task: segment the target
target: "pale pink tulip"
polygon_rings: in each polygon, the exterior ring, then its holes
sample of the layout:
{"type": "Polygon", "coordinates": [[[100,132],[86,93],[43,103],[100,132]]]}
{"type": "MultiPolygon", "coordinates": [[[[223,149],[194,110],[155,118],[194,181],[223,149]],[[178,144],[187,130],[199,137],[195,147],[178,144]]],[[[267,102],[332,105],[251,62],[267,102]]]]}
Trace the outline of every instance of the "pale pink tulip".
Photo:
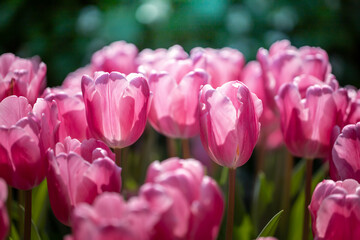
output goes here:
{"type": "Polygon", "coordinates": [[[77,94],[75,93],[81,92],[81,82],[83,75],[87,75],[92,77],[94,74],[94,72],[90,65],[87,65],[87,66],[80,68],[75,71],[68,74],[64,80],[61,86],[61,89],[67,92],[77,94]]]}
{"type": "Polygon", "coordinates": [[[119,72],[126,74],[130,74],[131,73],[136,72],[137,68],[136,59],[138,51],[135,45],[123,41],[112,42],[109,46],[106,46],[100,50],[94,53],[91,60],[91,67],[94,72],[99,71],[110,72],[114,71],[119,72]]]}
{"type": "Polygon", "coordinates": [[[317,185],[314,191],[309,209],[311,214],[313,235],[315,240],[353,240],[358,239],[360,232],[360,187],[359,183],[352,179],[347,179],[349,180],[334,182],[331,180],[325,180],[317,185]]]}
{"type": "MultiPolygon", "coordinates": [[[[314,85],[306,89],[305,97],[302,97],[298,85],[302,85],[297,81],[294,83],[288,83],[283,85],[275,99],[281,116],[281,126],[285,143],[292,154],[299,157],[316,158],[325,158],[331,152],[331,137],[335,127],[342,124],[344,117],[344,112],[343,105],[346,108],[348,100],[346,92],[342,89],[335,90],[328,85],[314,85]]],[[[299,81],[306,81],[307,77],[299,77],[299,81]]]]}
{"type": "Polygon", "coordinates": [[[212,159],[221,166],[225,166],[231,168],[236,168],[246,163],[249,159],[257,142],[260,132],[260,126],[259,119],[262,113],[262,104],[255,94],[251,93],[247,87],[242,83],[238,81],[230,81],[218,88],[214,89],[208,84],[203,87],[200,94],[200,136],[204,147],[212,159]]]}
{"type": "Polygon", "coordinates": [[[354,180],[360,181],[360,156],[358,150],[360,147],[360,122],[356,124],[352,124],[348,125],[343,128],[341,134],[337,138],[333,146],[332,153],[332,159],[336,168],[338,176],[343,180],[349,178],[356,179],[354,180]]]}
{"type": "Polygon", "coordinates": [[[46,84],[46,66],[38,57],[34,57],[31,59],[23,59],[16,56],[11,53],[7,53],[0,55],[0,101],[6,97],[10,95],[24,96],[28,99],[29,103],[33,105],[44,89],[46,84]]]}
{"type": "Polygon", "coordinates": [[[69,138],[64,139],[64,143],[57,143],[55,149],[55,153],[52,149],[48,151],[49,168],[47,179],[50,203],[53,211],[58,220],[67,225],[70,225],[70,214],[74,207],[83,202],[91,204],[97,196],[104,192],[115,192],[119,193],[121,189],[121,168],[117,167],[114,161],[114,155],[108,147],[103,143],[94,139],[84,140],[81,144],[78,140],[69,138]]]}
{"type": "MultiPolygon", "coordinates": [[[[48,141],[41,138],[43,129],[41,129],[42,123],[32,112],[32,108],[28,101],[25,97],[10,96],[0,101],[0,176],[11,186],[18,189],[28,190],[40,184],[45,177],[48,165],[45,156],[45,151],[49,145],[48,141]]],[[[43,115],[43,119],[45,123],[47,116],[43,115]]]]}
{"type": "Polygon", "coordinates": [[[9,219],[7,211],[6,203],[8,195],[8,189],[6,184],[4,180],[0,178],[0,240],[4,240],[6,237],[8,233],[9,229],[9,219]]]}
{"type": "Polygon", "coordinates": [[[242,70],[245,63],[244,56],[238,50],[226,47],[221,49],[203,48],[198,47],[191,50],[191,56],[197,64],[196,66],[200,68],[205,70],[210,76],[209,83],[213,88],[216,88],[227,82],[236,80],[240,80],[240,75],[242,70]],[[200,61],[195,60],[199,57],[200,61]]]}
{"type": "Polygon", "coordinates": [[[116,72],[107,73],[98,71],[95,75],[95,80],[86,75],[82,79],[82,91],[85,104],[87,122],[91,133],[95,137],[105,142],[109,147],[116,148],[122,148],[130,145],[139,139],[144,130],[147,120],[148,106],[150,93],[148,84],[145,78],[140,74],[130,74],[126,76],[120,73],[116,72]]]}

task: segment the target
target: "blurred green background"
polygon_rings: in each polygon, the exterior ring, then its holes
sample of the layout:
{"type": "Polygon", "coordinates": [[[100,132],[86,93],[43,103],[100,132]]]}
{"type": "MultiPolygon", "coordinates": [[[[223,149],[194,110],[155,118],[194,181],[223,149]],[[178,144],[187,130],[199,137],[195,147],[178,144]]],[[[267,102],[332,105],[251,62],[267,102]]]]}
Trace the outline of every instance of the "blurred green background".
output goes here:
{"type": "Polygon", "coordinates": [[[167,48],[175,44],[181,44],[187,51],[196,46],[219,48],[228,46],[239,49],[245,56],[247,61],[254,59],[258,48],[263,47],[268,48],[274,41],[285,38],[290,40],[294,46],[299,47],[304,45],[319,46],[328,51],[334,72],[341,85],[352,84],[359,87],[360,71],[359,51],[360,33],[360,0],[311,0],[295,1],[273,0],[245,0],[241,1],[219,0],[115,0],[93,1],[65,0],[61,1],[49,0],[1,0],[0,5],[0,53],[11,52],[22,57],[30,57],[38,54],[48,66],[48,86],[60,85],[68,73],[89,63],[92,53],[115,40],[125,40],[135,44],[140,50],[144,48],[167,48]]]}

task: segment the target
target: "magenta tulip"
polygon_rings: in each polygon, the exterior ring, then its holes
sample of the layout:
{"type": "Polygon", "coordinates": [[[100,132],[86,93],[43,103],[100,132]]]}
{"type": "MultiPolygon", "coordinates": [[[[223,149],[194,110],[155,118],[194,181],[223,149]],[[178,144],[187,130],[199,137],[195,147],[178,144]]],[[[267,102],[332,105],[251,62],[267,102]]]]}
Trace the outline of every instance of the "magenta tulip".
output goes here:
{"type": "Polygon", "coordinates": [[[238,81],[231,81],[214,90],[210,85],[205,85],[202,89],[200,95],[200,136],[204,147],[212,159],[221,166],[225,166],[231,168],[236,168],[246,163],[249,159],[252,153],[258,139],[260,131],[260,126],[259,119],[262,113],[262,104],[255,94],[251,93],[245,85],[238,81]]]}
{"type": "Polygon", "coordinates": [[[4,240],[6,237],[8,233],[9,229],[9,218],[7,212],[6,203],[8,195],[8,189],[6,184],[4,180],[0,178],[0,240],[4,240]]]}
{"type": "Polygon", "coordinates": [[[347,125],[343,128],[341,134],[337,138],[333,146],[332,153],[332,160],[335,166],[338,175],[341,179],[345,179],[350,178],[360,181],[360,156],[358,150],[360,147],[360,122],[356,124],[347,125]]]}
{"type": "MultiPolygon", "coordinates": [[[[12,187],[23,190],[28,190],[38,185],[45,177],[48,165],[45,156],[45,152],[47,144],[41,137],[43,129],[41,129],[41,120],[37,119],[32,112],[32,108],[27,99],[23,97],[10,96],[0,101],[0,176],[12,187]]],[[[43,116],[43,120],[45,120],[47,116],[43,116]]]]}
{"type": "Polygon", "coordinates": [[[353,240],[358,239],[360,232],[360,187],[359,183],[352,179],[347,179],[349,180],[334,182],[331,180],[325,180],[317,185],[314,191],[309,209],[311,214],[313,235],[315,240],[353,240]]]}
{"type": "Polygon", "coordinates": [[[197,62],[196,66],[200,68],[205,70],[210,76],[209,83],[213,88],[217,88],[227,82],[236,80],[240,80],[240,75],[244,65],[245,61],[244,57],[241,52],[235,49],[229,48],[216,49],[208,48],[203,49],[199,47],[191,50],[191,57],[197,62]],[[200,61],[195,60],[199,57],[200,61]]]}
{"type": "Polygon", "coordinates": [[[46,84],[46,66],[38,57],[34,57],[31,59],[23,59],[16,56],[10,53],[7,53],[0,55],[0,101],[6,97],[12,95],[23,96],[27,98],[29,102],[33,105],[44,89],[46,84]]]}
{"type": "MultiPolygon", "coordinates": [[[[329,85],[314,85],[307,88],[305,97],[302,97],[298,86],[302,83],[292,83],[284,84],[281,88],[278,95],[276,96],[276,100],[281,117],[281,126],[285,143],[292,154],[299,157],[314,158],[322,158],[327,157],[331,150],[331,136],[335,126],[339,125],[343,118],[341,108],[347,105],[347,93],[341,89],[337,90],[332,89],[329,85]],[[344,102],[346,104],[340,104],[344,102]]],[[[299,80],[306,81],[306,77],[299,80]]]]}
{"type": "Polygon", "coordinates": [[[137,68],[136,59],[138,51],[135,45],[123,41],[112,42],[109,46],[106,46],[100,50],[94,53],[91,60],[91,66],[94,72],[99,71],[110,72],[114,71],[119,72],[126,74],[130,74],[131,73],[136,72],[137,68]]]}
{"type": "Polygon", "coordinates": [[[122,148],[131,145],[140,137],[144,130],[147,120],[148,106],[150,93],[147,81],[141,74],[129,74],[127,77],[121,73],[115,72],[108,73],[102,72],[97,72],[94,80],[85,74],[82,79],[82,91],[85,104],[86,116],[90,132],[95,137],[105,142],[109,147],[116,148],[122,148]]]}
{"type": "Polygon", "coordinates": [[[103,143],[94,139],[84,140],[81,144],[78,140],[69,138],[64,139],[64,143],[57,143],[55,149],[55,153],[52,149],[48,152],[49,168],[47,179],[50,203],[53,211],[58,220],[67,225],[70,225],[70,216],[72,209],[80,203],[85,202],[91,204],[97,196],[104,192],[115,192],[119,193],[121,189],[121,168],[117,167],[114,161],[114,155],[108,147],[103,143]]]}

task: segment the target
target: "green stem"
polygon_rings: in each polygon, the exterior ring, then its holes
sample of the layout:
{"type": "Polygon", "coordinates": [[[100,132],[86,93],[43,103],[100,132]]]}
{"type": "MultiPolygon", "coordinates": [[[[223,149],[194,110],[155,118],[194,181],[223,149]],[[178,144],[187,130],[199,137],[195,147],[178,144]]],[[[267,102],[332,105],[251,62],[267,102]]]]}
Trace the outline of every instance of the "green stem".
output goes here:
{"type": "Polygon", "coordinates": [[[167,137],[166,139],[167,149],[167,153],[169,158],[171,157],[175,157],[176,155],[176,147],[175,140],[171,138],[167,137]]]}
{"type": "Polygon", "coordinates": [[[115,161],[117,165],[117,166],[121,167],[121,149],[119,148],[114,148],[115,157],[115,161]]]}
{"type": "Polygon", "coordinates": [[[312,175],[312,171],[313,159],[309,158],[307,159],[306,160],[306,172],[305,191],[305,199],[304,210],[303,229],[303,240],[308,240],[309,232],[309,214],[308,205],[310,204],[311,194],[311,187],[312,175]]]}
{"type": "Polygon", "coordinates": [[[26,240],[30,240],[31,238],[31,220],[32,196],[32,190],[28,190],[26,191],[25,192],[25,213],[24,230],[24,239],[26,240]]]}
{"type": "Polygon", "coordinates": [[[190,144],[189,139],[183,139],[181,140],[182,150],[182,158],[184,159],[191,158],[190,148],[190,144]]]}
{"type": "Polygon", "coordinates": [[[283,184],[282,205],[282,207],[284,211],[284,219],[282,222],[282,231],[284,235],[284,239],[287,235],[287,234],[289,219],[290,213],[289,215],[290,209],[290,198],[291,184],[291,180],[293,165],[293,157],[291,153],[287,151],[287,155],[284,160],[285,160],[284,175],[283,184]]]}
{"type": "Polygon", "coordinates": [[[229,175],[228,198],[227,216],[226,233],[226,240],[231,240],[232,238],[233,231],[234,217],[235,194],[235,181],[236,169],[232,168],[230,168],[229,171],[229,175]]]}
{"type": "Polygon", "coordinates": [[[11,229],[12,217],[12,203],[13,199],[12,192],[12,188],[9,184],[8,187],[8,192],[7,205],[7,209],[9,220],[9,229],[11,229]]]}

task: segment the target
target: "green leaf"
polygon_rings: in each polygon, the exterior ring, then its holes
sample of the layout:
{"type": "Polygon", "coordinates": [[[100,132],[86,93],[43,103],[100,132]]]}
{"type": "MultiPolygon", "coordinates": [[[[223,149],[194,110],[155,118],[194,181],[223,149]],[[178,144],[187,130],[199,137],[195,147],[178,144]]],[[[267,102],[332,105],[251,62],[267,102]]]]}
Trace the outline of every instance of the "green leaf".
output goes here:
{"type": "Polygon", "coordinates": [[[9,238],[11,240],[20,240],[20,237],[18,233],[16,228],[15,227],[13,223],[12,222],[11,227],[9,238]]]}
{"type": "Polygon", "coordinates": [[[254,231],[254,228],[252,224],[250,216],[247,213],[243,218],[240,226],[234,228],[234,239],[252,239],[254,231]]]}
{"type": "Polygon", "coordinates": [[[275,232],[278,225],[278,223],[280,219],[280,217],[283,212],[283,210],[281,210],[269,221],[263,229],[258,236],[258,238],[261,237],[273,236],[275,232]]]}
{"type": "Polygon", "coordinates": [[[267,180],[264,173],[259,173],[257,177],[254,189],[254,192],[252,206],[252,217],[254,225],[256,229],[256,233],[260,227],[264,226],[265,222],[262,222],[262,220],[267,217],[263,215],[269,212],[268,209],[272,202],[273,201],[274,185],[272,182],[267,181],[267,180]]]}
{"type": "Polygon", "coordinates": [[[41,221],[42,219],[41,217],[46,214],[47,209],[46,204],[48,202],[46,202],[48,194],[47,185],[47,181],[43,181],[39,186],[34,189],[33,188],[32,205],[32,218],[34,222],[35,222],[37,226],[44,225],[40,223],[46,221],[41,221]]]}
{"type": "Polygon", "coordinates": [[[295,197],[301,190],[302,188],[305,176],[305,160],[307,159],[302,159],[295,167],[293,170],[292,174],[291,185],[291,198],[295,197]]]}

